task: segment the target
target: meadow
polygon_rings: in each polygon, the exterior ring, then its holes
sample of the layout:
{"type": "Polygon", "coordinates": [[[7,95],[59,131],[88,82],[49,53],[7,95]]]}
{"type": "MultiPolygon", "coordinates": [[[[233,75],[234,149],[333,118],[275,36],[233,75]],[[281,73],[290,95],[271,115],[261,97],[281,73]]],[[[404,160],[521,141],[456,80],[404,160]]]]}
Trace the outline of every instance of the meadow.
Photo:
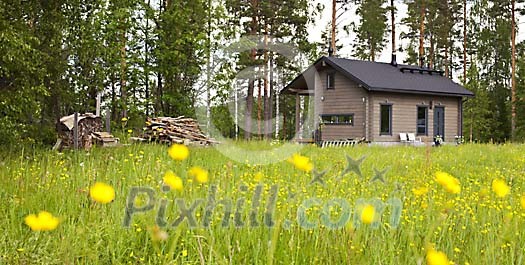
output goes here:
{"type": "MultiPolygon", "coordinates": [[[[434,250],[447,257],[451,264],[524,264],[525,246],[525,145],[479,145],[443,146],[438,148],[412,147],[377,147],[319,148],[307,145],[298,152],[313,164],[313,172],[286,161],[263,166],[232,161],[213,148],[192,147],[186,160],[177,161],[168,156],[168,145],[143,144],[111,148],[95,148],[90,151],[67,151],[60,153],[38,149],[0,150],[0,264],[428,264],[429,251],[434,250]],[[27,216],[45,210],[58,218],[60,224],[49,231],[33,231],[24,220],[27,216]],[[96,182],[104,182],[115,189],[115,199],[109,203],[99,203],[90,197],[90,187],[96,182]],[[370,224],[361,219],[362,203],[375,199],[385,203],[384,213],[377,212],[370,224]],[[170,170],[183,181],[176,189],[163,188],[163,178],[170,170]],[[195,179],[187,173],[195,165],[209,172],[207,179],[195,179]],[[129,226],[125,227],[126,204],[145,211],[131,216],[129,226]],[[436,178],[444,172],[458,180],[452,187],[436,178]],[[363,159],[359,165],[361,176],[354,170],[345,170],[348,165],[347,156],[353,161],[363,159]],[[217,206],[210,216],[206,208],[212,188],[217,206]],[[177,221],[183,208],[195,216],[177,221]],[[152,192],[155,202],[147,192],[131,193],[135,186],[152,192]],[[387,204],[395,199],[403,202],[400,209],[387,204]]],[[[269,149],[267,142],[239,143],[252,150],[269,149]]]]}

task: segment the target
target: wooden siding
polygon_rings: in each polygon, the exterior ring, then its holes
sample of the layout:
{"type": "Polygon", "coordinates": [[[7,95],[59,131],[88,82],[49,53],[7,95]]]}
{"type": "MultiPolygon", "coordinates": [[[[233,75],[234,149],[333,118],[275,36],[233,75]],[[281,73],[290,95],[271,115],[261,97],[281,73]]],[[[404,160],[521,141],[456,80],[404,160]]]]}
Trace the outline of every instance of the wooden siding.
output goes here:
{"type": "Polygon", "coordinates": [[[354,114],[353,125],[322,125],[322,140],[334,140],[351,138],[355,139],[365,137],[366,119],[366,103],[363,102],[363,98],[367,99],[368,95],[367,91],[359,86],[355,83],[338,72],[335,72],[335,89],[326,89],[328,73],[335,71],[329,68],[320,71],[316,77],[315,100],[315,115],[317,119],[324,114],[354,114]],[[325,98],[321,102],[321,97],[325,98]]]}
{"type": "Polygon", "coordinates": [[[417,106],[428,106],[428,127],[427,136],[419,135],[417,137],[421,137],[424,142],[430,142],[433,140],[434,126],[434,106],[443,106],[445,115],[445,142],[454,142],[455,136],[460,134],[459,105],[462,98],[452,97],[444,97],[425,95],[416,95],[393,93],[370,93],[370,100],[369,104],[370,112],[369,114],[371,123],[369,127],[370,140],[376,142],[400,142],[399,133],[416,133],[417,106]],[[380,107],[381,103],[385,103],[392,104],[392,135],[380,135],[380,107]],[[430,109],[430,101],[432,101],[433,108],[430,109]]]}

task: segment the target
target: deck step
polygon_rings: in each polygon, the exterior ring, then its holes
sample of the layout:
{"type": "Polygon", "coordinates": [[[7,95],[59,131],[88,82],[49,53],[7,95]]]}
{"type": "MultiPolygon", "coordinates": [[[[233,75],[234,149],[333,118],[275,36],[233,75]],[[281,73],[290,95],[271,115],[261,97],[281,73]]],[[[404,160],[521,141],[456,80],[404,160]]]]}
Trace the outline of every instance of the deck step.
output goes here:
{"type": "Polygon", "coordinates": [[[362,141],[358,140],[326,140],[321,142],[321,148],[332,147],[341,147],[354,146],[360,143],[362,141]]]}

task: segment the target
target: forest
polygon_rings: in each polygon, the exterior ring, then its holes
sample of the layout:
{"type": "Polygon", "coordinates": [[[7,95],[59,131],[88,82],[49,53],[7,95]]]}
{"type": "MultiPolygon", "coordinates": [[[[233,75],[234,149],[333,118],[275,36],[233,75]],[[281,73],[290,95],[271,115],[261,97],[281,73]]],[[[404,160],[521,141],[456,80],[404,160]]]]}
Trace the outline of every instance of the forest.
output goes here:
{"type": "MultiPolygon", "coordinates": [[[[104,113],[110,115],[114,126],[119,126],[122,118],[128,119],[130,125],[140,130],[147,116],[195,117],[203,113],[205,122],[211,123],[226,137],[245,139],[288,139],[293,135],[295,99],[291,97],[279,97],[279,91],[301,71],[319,57],[327,54],[327,46],[331,39],[330,25],[319,25],[323,10],[332,8],[332,1],[282,0],[200,0],[188,1],[166,0],[86,0],[24,1],[2,0],[0,6],[0,144],[52,144],[56,139],[56,124],[61,117],[76,112],[95,112],[97,94],[101,94],[104,113]],[[294,55],[286,55],[265,47],[242,49],[246,42],[283,43],[297,48],[294,55]],[[254,128],[251,133],[238,128],[237,116],[232,113],[232,101],[241,117],[254,116],[259,121],[253,124],[247,118],[243,125],[254,128]],[[240,85],[235,84],[238,73],[251,67],[260,74],[258,78],[252,78],[240,85]],[[308,36],[315,25],[326,30],[314,33],[321,35],[323,41],[313,42],[308,36]],[[281,117],[281,124],[268,122],[275,116],[281,117]],[[228,52],[227,47],[234,47],[240,52],[228,52]]],[[[525,140],[525,41],[519,41],[522,10],[525,0],[345,0],[335,2],[339,13],[354,12],[355,22],[336,24],[337,36],[347,34],[355,37],[355,42],[347,43],[336,37],[332,38],[338,48],[349,47],[353,58],[376,61],[380,54],[392,52],[387,41],[392,38],[391,13],[397,14],[401,6],[406,7],[407,15],[396,21],[397,29],[393,38],[399,45],[394,47],[407,55],[402,63],[427,66],[441,70],[477,95],[465,102],[463,132],[466,141],[483,142],[519,142],[525,140]]]]}

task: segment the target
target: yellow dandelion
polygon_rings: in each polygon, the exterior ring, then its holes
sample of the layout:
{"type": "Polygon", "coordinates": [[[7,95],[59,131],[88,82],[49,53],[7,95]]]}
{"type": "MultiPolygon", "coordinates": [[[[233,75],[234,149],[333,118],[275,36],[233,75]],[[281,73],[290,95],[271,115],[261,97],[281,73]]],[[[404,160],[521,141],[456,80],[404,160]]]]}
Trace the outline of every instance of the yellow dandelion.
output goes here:
{"type": "Polygon", "coordinates": [[[113,201],[115,197],[115,192],[113,188],[109,185],[101,182],[97,182],[90,188],[89,192],[92,199],[97,202],[105,204],[113,201]]]}
{"type": "Polygon", "coordinates": [[[371,205],[367,205],[362,209],[361,216],[361,221],[365,224],[370,224],[374,221],[375,215],[375,208],[371,205]]]}
{"type": "Polygon", "coordinates": [[[56,229],[59,223],[59,218],[55,217],[50,213],[46,211],[41,211],[37,214],[39,215],[31,214],[29,215],[24,218],[25,223],[34,231],[50,231],[56,229]]]}
{"type": "Polygon", "coordinates": [[[265,175],[261,172],[257,172],[254,176],[254,180],[258,182],[262,180],[264,176],[265,175]]]}
{"type": "Polygon", "coordinates": [[[437,251],[433,249],[429,249],[427,252],[426,256],[426,260],[428,265],[449,265],[450,263],[449,259],[447,258],[446,254],[440,251],[437,251]]]}
{"type": "Polygon", "coordinates": [[[181,251],[183,252],[181,253],[183,257],[186,257],[188,255],[188,251],[185,249],[181,251]]]}
{"type": "Polygon", "coordinates": [[[131,134],[133,131],[130,129],[127,130],[128,134],[131,134]]]}
{"type": "Polygon", "coordinates": [[[196,181],[200,183],[204,183],[208,182],[208,172],[205,170],[199,167],[193,167],[188,171],[188,175],[192,176],[196,181]]]}
{"type": "Polygon", "coordinates": [[[189,151],[188,147],[182,144],[174,144],[168,149],[168,153],[171,158],[175,160],[181,161],[186,159],[189,155],[189,151]]]}
{"type": "Polygon", "coordinates": [[[171,189],[181,191],[183,190],[183,182],[181,178],[177,176],[174,172],[170,171],[167,171],[164,176],[163,179],[164,183],[168,185],[171,189]]]}
{"type": "Polygon", "coordinates": [[[506,182],[500,179],[495,179],[492,183],[492,189],[493,191],[497,196],[502,198],[506,196],[510,193],[510,188],[506,183],[506,182]]]}
{"type": "Polygon", "coordinates": [[[288,159],[288,162],[292,163],[297,169],[307,172],[309,172],[313,169],[313,165],[308,157],[302,156],[298,154],[293,154],[291,158],[288,159]]]}
{"type": "Polygon", "coordinates": [[[417,188],[413,188],[412,191],[414,195],[419,196],[426,195],[424,194],[428,193],[429,189],[426,187],[421,187],[417,188]]]}
{"type": "Polygon", "coordinates": [[[522,209],[525,209],[525,195],[522,195],[520,199],[520,202],[522,209]]]}
{"type": "Polygon", "coordinates": [[[127,117],[124,117],[120,120],[123,122],[129,121],[128,120],[128,118],[127,117]]]}
{"type": "Polygon", "coordinates": [[[436,172],[436,182],[443,186],[447,192],[454,194],[456,194],[460,193],[461,189],[459,180],[448,173],[439,171],[440,172],[436,172]]]}

